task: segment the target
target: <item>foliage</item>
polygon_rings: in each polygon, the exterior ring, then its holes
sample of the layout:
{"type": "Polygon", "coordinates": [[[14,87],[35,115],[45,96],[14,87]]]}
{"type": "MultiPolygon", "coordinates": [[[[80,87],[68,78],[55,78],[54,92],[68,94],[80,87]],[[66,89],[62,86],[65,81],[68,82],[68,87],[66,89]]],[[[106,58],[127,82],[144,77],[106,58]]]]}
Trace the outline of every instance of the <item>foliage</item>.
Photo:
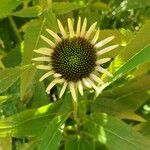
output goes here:
{"type": "Polygon", "coordinates": [[[1,0],[0,3],[0,119],[0,145],[3,149],[26,150],[46,150],[50,149],[55,150],[121,150],[149,150],[150,144],[150,88],[150,0],[133,0],[100,0],[67,0],[63,1],[41,0],[1,0]],[[66,92],[63,98],[59,99],[58,94],[60,87],[56,86],[52,89],[50,95],[45,94],[45,86],[52,80],[48,78],[46,82],[39,82],[39,78],[43,72],[37,70],[32,61],[34,55],[33,50],[45,45],[45,44],[40,38],[40,34],[46,34],[45,29],[50,28],[58,33],[57,18],[61,20],[64,26],[67,26],[66,18],[70,17],[74,18],[75,25],[78,16],[87,17],[89,26],[96,21],[98,22],[97,26],[101,29],[99,40],[103,39],[108,36],[115,35],[115,39],[109,44],[120,44],[119,48],[104,55],[112,58],[111,63],[106,65],[113,74],[114,78],[109,78],[104,75],[101,78],[105,81],[105,85],[99,86],[101,93],[96,93],[91,90],[85,92],[83,97],[79,96],[78,103],[77,119],[74,115],[74,109],[70,93],[66,92]]]}

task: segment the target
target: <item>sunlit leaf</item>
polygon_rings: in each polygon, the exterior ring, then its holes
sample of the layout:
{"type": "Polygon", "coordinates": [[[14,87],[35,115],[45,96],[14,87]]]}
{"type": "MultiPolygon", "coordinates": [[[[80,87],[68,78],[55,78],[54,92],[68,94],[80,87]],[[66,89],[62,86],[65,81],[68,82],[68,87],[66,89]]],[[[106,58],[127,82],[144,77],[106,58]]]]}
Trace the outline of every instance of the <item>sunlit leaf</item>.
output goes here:
{"type": "Polygon", "coordinates": [[[17,81],[21,75],[33,67],[34,66],[29,65],[31,66],[26,66],[22,67],[12,68],[8,69],[0,70],[0,93],[1,93],[8,89],[11,85],[17,81]]]}
{"type": "MultiPolygon", "coordinates": [[[[50,24],[52,27],[56,29],[58,27],[54,26],[54,22],[56,22],[56,18],[55,15],[50,12],[49,11],[49,15],[45,15],[45,19],[41,21],[41,20],[32,21],[30,27],[28,24],[25,35],[24,50],[23,54],[22,63],[23,65],[32,63],[32,59],[34,54],[33,51],[33,50],[43,46],[43,40],[41,40],[40,35],[44,33],[47,26],[48,25],[50,24]],[[50,20],[52,19],[53,21],[50,20]]],[[[21,81],[21,83],[20,94],[22,100],[25,93],[25,92],[29,85],[31,84],[34,77],[35,76],[36,68],[34,68],[22,76],[21,81]]]]}
{"type": "Polygon", "coordinates": [[[43,132],[43,130],[47,127],[49,122],[58,114],[62,115],[60,114],[68,113],[70,112],[72,108],[71,105],[71,101],[65,100],[63,100],[58,102],[49,104],[38,108],[32,109],[27,110],[16,114],[9,117],[3,118],[5,119],[0,120],[0,137],[6,137],[11,136],[15,137],[24,136],[40,136],[43,132]]]}
{"type": "Polygon", "coordinates": [[[106,147],[112,150],[120,150],[118,149],[124,150],[128,149],[129,150],[141,149],[142,150],[148,150],[150,145],[148,140],[141,135],[137,132],[135,132],[132,128],[121,121],[115,117],[109,116],[106,114],[102,114],[98,113],[100,114],[91,115],[87,120],[84,125],[85,130],[87,134],[96,140],[105,145],[106,145],[106,147]]]}
{"type": "Polygon", "coordinates": [[[150,60],[150,44],[149,44],[145,46],[142,50],[137,53],[131,58],[118,70],[116,71],[114,75],[118,75],[127,73],[128,72],[136,67],[141,64],[146,63],[144,62],[149,62],[150,60]]]}
{"type": "Polygon", "coordinates": [[[65,150],[95,150],[95,146],[93,141],[90,140],[83,136],[77,135],[75,136],[69,136],[69,137],[66,142],[65,145],[65,150]]]}
{"type": "Polygon", "coordinates": [[[61,129],[62,126],[66,120],[68,116],[68,114],[64,114],[66,115],[60,115],[56,116],[53,120],[47,123],[48,124],[47,127],[41,137],[41,142],[39,146],[39,150],[44,150],[42,149],[47,150],[51,149],[53,150],[57,150],[61,140],[61,134],[63,133],[61,133],[63,129],[61,129]]]}
{"type": "Polygon", "coordinates": [[[11,14],[11,12],[15,9],[17,9],[15,8],[21,4],[21,0],[0,0],[0,19],[6,17],[11,14]]]}
{"type": "Polygon", "coordinates": [[[13,13],[12,14],[13,16],[22,17],[29,18],[36,17],[42,14],[42,8],[39,6],[34,6],[26,8],[20,10],[13,13]]]}
{"type": "Polygon", "coordinates": [[[105,3],[97,1],[98,2],[93,3],[92,6],[93,7],[96,9],[108,11],[111,10],[110,6],[105,3]]]}
{"type": "MultiPolygon", "coordinates": [[[[139,59],[138,55],[136,59],[136,56],[139,52],[139,56],[141,54],[143,57],[144,53],[146,56],[146,60],[148,56],[146,54],[149,54],[148,50],[148,46],[150,39],[150,30],[149,25],[150,27],[150,21],[147,21],[143,26],[136,34],[126,47],[125,47],[115,59],[112,63],[110,67],[111,67],[111,71],[114,72],[118,69],[118,67],[122,66],[123,65],[128,61],[130,61],[128,60],[133,58],[131,57],[134,57],[134,61],[138,62],[137,61],[137,59],[139,59]],[[117,65],[119,62],[120,66],[117,65]]],[[[141,61],[136,64],[137,65],[138,65],[145,62],[142,58],[141,61]]],[[[130,70],[129,68],[128,72],[130,70]]],[[[146,61],[148,61],[147,59],[146,61]]]]}
{"type": "Polygon", "coordinates": [[[71,12],[71,11],[79,9],[85,7],[84,5],[81,5],[69,2],[54,2],[52,5],[52,7],[53,11],[57,14],[65,14],[71,12]]]}

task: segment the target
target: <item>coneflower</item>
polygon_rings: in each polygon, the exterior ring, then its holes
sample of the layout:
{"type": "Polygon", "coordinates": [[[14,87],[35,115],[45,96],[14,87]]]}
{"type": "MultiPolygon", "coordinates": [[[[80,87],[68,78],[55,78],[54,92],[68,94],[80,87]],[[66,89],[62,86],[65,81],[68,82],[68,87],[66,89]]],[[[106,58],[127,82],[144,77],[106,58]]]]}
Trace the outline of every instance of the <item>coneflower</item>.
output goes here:
{"type": "Polygon", "coordinates": [[[61,22],[57,19],[61,35],[61,37],[56,33],[49,29],[45,30],[53,37],[55,42],[52,41],[45,36],[41,35],[41,37],[44,41],[50,45],[49,47],[43,47],[33,51],[45,56],[33,58],[34,61],[39,61],[48,62],[46,66],[42,64],[35,66],[39,69],[46,70],[46,73],[39,80],[42,81],[50,76],[53,76],[53,80],[46,89],[46,92],[49,93],[51,89],[57,84],[63,84],[59,96],[61,99],[68,86],[74,101],[78,100],[77,99],[77,89],[82,96],[83,94],[84,85],[86,87],[95,89],[97,91],[99,90],[97,84],[103,84],[103,82],[99,76],[99,73],[105,74],[111,77],[113,75],[100,65],[110,61],[110,58],[101,58],[100,56],[107,52],[108,52],[118,47],[118,45],[114,45],[101,49],[101,47],[113,40],[115,36],[111,36],[101,41],[98,41],[99,35],[99,29],[96,30],[96,22],[91,25],[89,29],[87,29],[87,19],[85,18],[81,26],[81,18],[79,17],[77,24],[76,31],[74,31],[72,20],[69,17],[68,22],[68,31],[65,30],[61,22]],[[94,37],[92,34],[94,31],[94,37]]]}

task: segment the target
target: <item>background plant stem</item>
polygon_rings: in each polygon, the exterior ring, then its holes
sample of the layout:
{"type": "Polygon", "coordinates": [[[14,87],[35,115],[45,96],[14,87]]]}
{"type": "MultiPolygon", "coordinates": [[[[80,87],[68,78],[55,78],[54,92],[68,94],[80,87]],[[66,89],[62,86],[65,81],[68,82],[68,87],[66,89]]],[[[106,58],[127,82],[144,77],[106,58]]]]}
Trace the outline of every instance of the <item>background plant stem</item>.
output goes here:
{"type": "Polygon", "coordinates": [[[22,39],[17,28],[17,26],[12,16],[8,16],[8,18],[13,29],[17,37],[19,42],[23,41],[22,40],[22,39]]]}

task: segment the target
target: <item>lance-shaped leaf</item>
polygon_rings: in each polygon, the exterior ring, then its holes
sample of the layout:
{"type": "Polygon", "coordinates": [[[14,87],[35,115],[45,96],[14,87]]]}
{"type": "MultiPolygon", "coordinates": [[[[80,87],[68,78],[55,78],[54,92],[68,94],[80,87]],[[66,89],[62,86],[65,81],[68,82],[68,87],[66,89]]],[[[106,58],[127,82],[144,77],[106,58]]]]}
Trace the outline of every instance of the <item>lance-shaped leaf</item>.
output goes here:
{"type": "Polygon", "coordinates": [[[31,65],[27,65],[29,66],[20,67],[12,68],[1,70],[0,71],[0,93],[4,92],[6,90],[11,86],[12,86],[12,84],[16,82],[22,74],[29,70],[30,69],[34,67],[31,65]]]}
{"type": "Polygon", "coordinates": [[[41,137],[41,142],[39,146],[39,150],[47,150],[51,149],[53,150],[57,150],[59,146],[61,140],[63,129],[62,125],[63,125],[66,120],[68,116],[68,114],[63,114],[65,115],[59,115],[55,117],[52,121],[51,120],[49,124],[48,122],[48,125],[41,137]]]}
{"type": "Polygon", "coordinates": [[[98,114],[94,114],[90,116],[87,120],[84,125],[84,132],[97,141],[98,141],[103,144],[109,149],[114,150],[149,150],[150,144],[148,140],[139,133],[135,131],[129,126],[120,120],[112,116],[106,115],[108,114],[99,113],[98,114]]]}
{"type": "Polygon", "coordinates": [[[27,136],[40,136],[48,125],[49,122],[58,114],[62,114],[71,112],[72,107],[71,105],[71,101],[64,99],[63,100],[58,102],[49,104],[35,109],[30,109],[5,118],[0,120],[0,137],[6,137],[10,136],[14,137],[27,136]]]}

